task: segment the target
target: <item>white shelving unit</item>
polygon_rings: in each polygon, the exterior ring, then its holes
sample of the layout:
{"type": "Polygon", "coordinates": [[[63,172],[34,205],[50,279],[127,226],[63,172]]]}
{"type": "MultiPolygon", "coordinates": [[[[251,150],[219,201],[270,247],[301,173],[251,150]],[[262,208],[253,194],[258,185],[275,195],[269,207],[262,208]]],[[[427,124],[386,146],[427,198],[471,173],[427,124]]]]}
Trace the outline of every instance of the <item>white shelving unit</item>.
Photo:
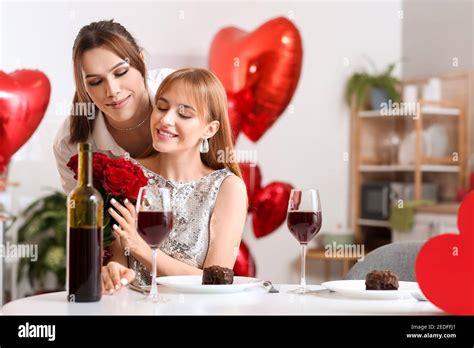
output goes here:
{"type": "MultiPolygon", "coordinates": [[[[351,218],[354,228],[356,241],[364,241],[363,232],[371,230],[380,232],[380,228],[391,229],[388,221],[365,219],[360,217],[361,188],[364,182],[373,181],[391,181],[414,182],[415,200],[422,199],[422,186],[425,180],[451,186],[466,187],[467,178],[467,147],[468,131],[466,123],[466,105],[460,100],[452,100],[433,102],[419,100],[414,109],[361,110],[353,110],[352,136],[351,141],[352,153],[351,158],[353,159],[351,169],[353,187],[351,201],[351,218]],[[455,137],[456,146],[452,149],[458,153],[456,162],[450,152],[440,157],[435,157],[424,153],[424,127],[433,124],[447,125],[452,133],[449,135],[455,137]],[[379,144],[383,144],[384,136],[394,134],[398,135],[398,139],[403,139],[414,131],[416,136],[413,146],[414,159],[413,163],[397,163],[398,158],[390,154],[385,157],[380,148],[375,148],[379,144]]],[[[440,204],[453,200],[452,196],[447,198],[442,197],[440,204]]],[[[386,151],[393,151],[389,146],[386,151]]]]}
{"type": "Polygon", "coordinates": [[[386,227],[388,228],[390,226],[388,221],[382,220],[361,219],[360,219],[358,220],[359,224],[359,225],[364,226],[382,227],[386,227]]]}
{"type": "MultiPolygon", "coordinates": [[[[421,113],[427,116],[431,115],[444,116],[458,116],[461,114],[461,110],[458,108],[442,107],[429,105],[425,105],[420,108],[421,113]]],[[[382,110],[364,110],[359,112],[359,117],[364,118],[380,118],[389,117],[411,118],[417,116],[410,113],[406,113],[402,112],[398,114],[394,115],[394,111],[390,111],[391,114],[387,115],[386,116],[382,110]]]]}
{"type": "Polygon", "coordinates": [[[424,172],[430,172],[449,173],[456,173],[460,171],[460,166],[458,165],[436,165],[424,164],[422,165],[421,166],[421,171],[424,172]]]}
{"type": "Polygon", "coordinates": [[[415,165],[360,165],[359,167],[359,171],[362,172],[403,172],[414,171],[415,167],[415,165]]]}
{"type": "MultiPolygon", "coordinates": [[[[359,165],[359,172],[410,172],[415,170],[415,165],[406,165],[359,165]]],[[[425,164],[421,165],[421,172],[427,172],[454,173],[459,172],[460,169],[458,165],[438,165],[425,164]]]]}

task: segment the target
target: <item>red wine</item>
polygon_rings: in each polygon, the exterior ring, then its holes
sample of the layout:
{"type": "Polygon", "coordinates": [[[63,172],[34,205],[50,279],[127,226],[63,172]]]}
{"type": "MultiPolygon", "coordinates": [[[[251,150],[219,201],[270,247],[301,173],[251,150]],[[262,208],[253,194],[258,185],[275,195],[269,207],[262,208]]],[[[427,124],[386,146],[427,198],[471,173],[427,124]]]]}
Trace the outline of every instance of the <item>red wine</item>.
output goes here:
{"type": "Polygon", "coordinates": [[[92,302],[101,300],[101,291],[102,246],[103,240],[102,232],[103,222],[103,202],[101,194],[93,187],[92,170],[92,146],[88,143],[79,143],[79,157],[78,186],[68,195],[67,206],[67,219],[68,233],[67,252],[68,256],[67,271],[67,284],[68,302],[92,302]]]}
{"type": "Polygon", "coordinates": [[[321,212],[312,212],[296,211],[292,211],[288,213],[287,224],[290,231],[301,244],[305,244],[309,243],[314,236],[319,232],[322,224],[322,216],[321,212]]]}
{"type": "Polygon", "coordinates": [[[68,299],[69,301],[80,302],[88,302],[101,300],[101,269],[102,257],[101,253],[102,247],[102,228],[70,228],[69,243],[68,249],[69,251],[69,269],[74,271],[69,273],[69,296],[74,295],[74,297],[68,299]]]}
{"type": "Polygon", "coordinates": [[[138,226],[137,231],[148,244],[152,247],[158,247],[168,235],[171,231],[173,227],[173,212],[167,212],[142,211],[138,213],[138,226]]]}

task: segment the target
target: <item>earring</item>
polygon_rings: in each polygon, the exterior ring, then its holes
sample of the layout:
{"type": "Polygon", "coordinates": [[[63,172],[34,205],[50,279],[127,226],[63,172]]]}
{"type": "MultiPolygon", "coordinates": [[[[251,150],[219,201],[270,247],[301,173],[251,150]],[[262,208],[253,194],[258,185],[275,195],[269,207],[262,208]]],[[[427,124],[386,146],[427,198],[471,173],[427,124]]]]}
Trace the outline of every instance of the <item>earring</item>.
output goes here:
{"type": "Polygon", "coordinates": [[[203,138],[200,148],[200,153],[208,153],[209,151],[209,145],[208,140],[207,138],[203,138]]]}

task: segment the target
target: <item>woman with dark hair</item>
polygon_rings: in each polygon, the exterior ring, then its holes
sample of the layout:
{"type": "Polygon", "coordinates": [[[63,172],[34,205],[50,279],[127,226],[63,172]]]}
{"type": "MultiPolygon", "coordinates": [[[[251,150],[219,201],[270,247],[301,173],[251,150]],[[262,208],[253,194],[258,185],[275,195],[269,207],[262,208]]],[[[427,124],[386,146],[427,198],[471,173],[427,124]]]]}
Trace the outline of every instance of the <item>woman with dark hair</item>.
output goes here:
{"type": "Polygon", "coordinates": [[[153,108],[154,95],[162,80],[174,70],[162,69],[147,72],[143,52],[131,34],[120,24],[111,20],[90,23],[83,27],[79,32],[74,42],[73,51],[74,78],[76,87],[70,116],[65,121],[57,133],[53,147],[64,191],[68,193],[77,185],[71,170],[67,166],[70,157],[77,153],[77,142],[90,142],[93,146],[93,151],[99,151],[111,157],[129,156],[137,159],[147,157],[154,152],[150,127],[150,118],[153,108]]]}
{"type": "MultiPolygon", "coordinates": [[[[247,195],[238,164],[230,158],[220,158],[221,153],[234,152],[227,109],[227,99],[225,89],[215,75],[204,69],[182,69],[174,72],[169,69],[147,74],[141,49],[123,26],[112,21],[102,21],[87,25],[80,30],[73,47],[74,74],[76,86],[72,113],[59,131],[54,144],[54,150],[65,191],[69,192],[77,183],[66,164],[76,152],[76,143],[86,141],[92,143],[94,151],[100,151],[111,157],[130,156],[132,161],[141,167],[148,179],[148,185],[166,187],[172,192],[175,221],[173,231],[160,248],[157,259],[158,273],[164,275],[202,274],[203,268],[214,265],[233,268],[237,256],[247,213],[247,195]]],[[[121,202],[111,200],[113,207],[108,212],[118,224],[113,227],[115,239],[111,246],[112,259],[102,270],[103,290],[109,294],[123,287],[123,277],[128,282],[137,281],[141,286],[150,284],[149,270],[153,268],[150,248],[138,234],[135,227],[136,217],[135,207],[128,201],[121,202]]]]}

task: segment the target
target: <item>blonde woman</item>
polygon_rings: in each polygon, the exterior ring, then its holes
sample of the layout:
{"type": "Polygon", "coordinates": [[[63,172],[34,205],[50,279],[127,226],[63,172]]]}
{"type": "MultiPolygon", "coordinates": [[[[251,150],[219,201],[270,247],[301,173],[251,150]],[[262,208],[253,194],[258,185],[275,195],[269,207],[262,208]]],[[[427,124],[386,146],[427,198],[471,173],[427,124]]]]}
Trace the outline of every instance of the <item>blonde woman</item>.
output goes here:
{"type": "MultiPolygon", "coordinates": [[[[174,221],[173,231],[160,247],[157,260],[157,274],[162,275],[200,275],[205,266],[216,265],[233,268],[238,252],[247,212],[247,199],[246,190],[238,164],[219,154],[227,154],[233,151],[225,90],[219,80],[208,70],[191,68],[176,71],[164,79],[156,93],[151,120],[151,131],[155,153],[145,159],[133,161],[141,166],[149,179],[149,184],[168,188],[171,192],[174,221]]],[[[117,201],[109,212],[119,225],[114,227],[115,240],[112,246],[113,259],[102,271],[104,293],[112,293],[122,287],[122,277],[129,282],[136,280],[142,284],[150,284],[151,249],[135,230],[136,208],[126,200],[123,205],[117,201]]]]}

